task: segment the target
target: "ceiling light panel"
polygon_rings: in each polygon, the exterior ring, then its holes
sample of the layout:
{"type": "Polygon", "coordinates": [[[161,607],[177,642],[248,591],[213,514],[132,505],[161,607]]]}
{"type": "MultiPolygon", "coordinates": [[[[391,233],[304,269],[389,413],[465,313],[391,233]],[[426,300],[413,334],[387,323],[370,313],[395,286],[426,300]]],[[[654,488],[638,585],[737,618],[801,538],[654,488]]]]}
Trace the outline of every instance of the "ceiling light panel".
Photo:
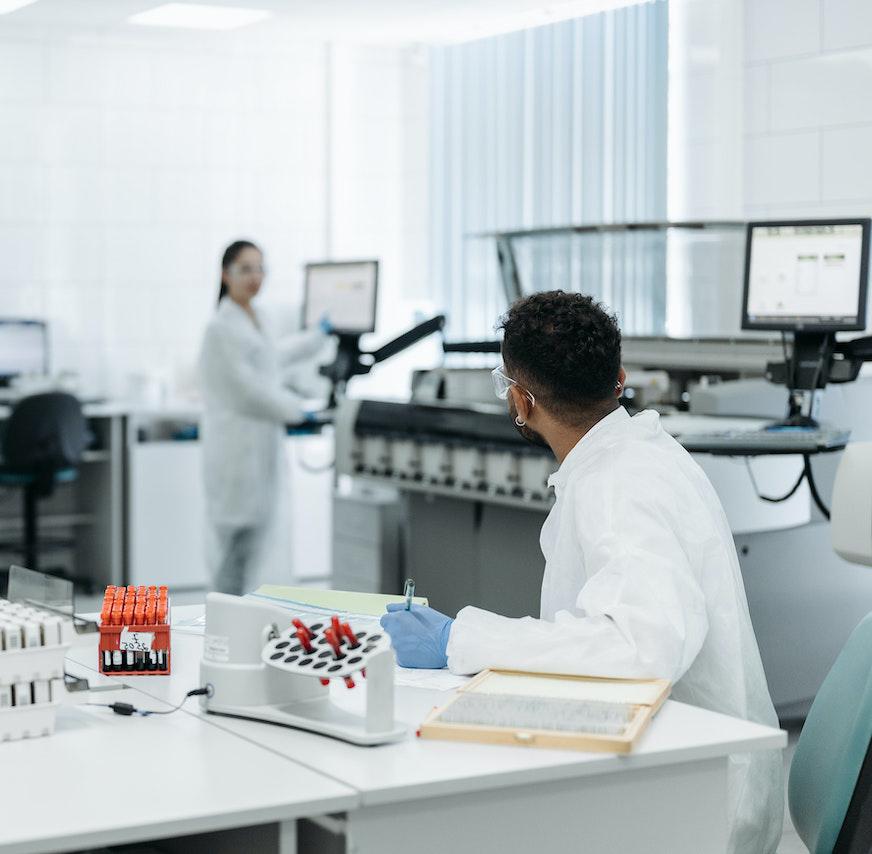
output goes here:
{"type": "Polygon", "coordinates": [[[167,3],[131,16],[128,20],[132,24],[148,26],[211,30],[231,30],[263,21],[271,16],[271,12],[266,10],[185,3],[167,3]]]}

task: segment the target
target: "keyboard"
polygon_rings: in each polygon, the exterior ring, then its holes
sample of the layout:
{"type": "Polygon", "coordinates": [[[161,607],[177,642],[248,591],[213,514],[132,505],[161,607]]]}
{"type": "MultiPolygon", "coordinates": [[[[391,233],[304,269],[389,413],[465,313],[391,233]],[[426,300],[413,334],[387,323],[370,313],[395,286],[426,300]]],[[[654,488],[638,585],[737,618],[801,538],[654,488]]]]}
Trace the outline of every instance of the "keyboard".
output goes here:
{"type": "Polygon", "coordinates": [[[781,430],[731,430],[706,433],[692,433],[680,434],[675,437],[688,451],[717,454],[752,455],[775,454],[811,454],[841,450],[847,445],[850,437],[850,430],[832,429],[807,430],[790,428],[781,430]]]}

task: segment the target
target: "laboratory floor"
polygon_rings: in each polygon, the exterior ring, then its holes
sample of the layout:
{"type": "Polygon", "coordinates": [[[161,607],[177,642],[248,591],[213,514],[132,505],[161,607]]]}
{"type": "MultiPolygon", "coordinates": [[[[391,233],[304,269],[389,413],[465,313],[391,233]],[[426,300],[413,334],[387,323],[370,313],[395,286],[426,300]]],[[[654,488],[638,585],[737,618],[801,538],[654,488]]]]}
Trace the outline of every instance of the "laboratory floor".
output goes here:
{"type": "Polygon", "coordinates": [[[808,850],[797,834],[790,818],[786,797],[786,786],[791,764],[800,732],[800,726],[795,726],[782,725],[788,732],[788,745],[783,752],[785,773],[785,803],[784,826],[782,838],[777,850],[777,854],[808,854],[808,850]]]}

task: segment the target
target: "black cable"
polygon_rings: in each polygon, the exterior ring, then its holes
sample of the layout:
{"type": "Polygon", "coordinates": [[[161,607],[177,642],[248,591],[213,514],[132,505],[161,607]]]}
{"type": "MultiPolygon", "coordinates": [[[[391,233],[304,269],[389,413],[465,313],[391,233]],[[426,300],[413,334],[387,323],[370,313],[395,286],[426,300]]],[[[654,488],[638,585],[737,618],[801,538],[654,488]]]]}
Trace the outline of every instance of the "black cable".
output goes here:
{"type": "Polygon", "coordinates": [[[194,696],[207,695],[211,694],[211,687],[204,687],[190,690],[178,705],[168,710],[141,710],[128,703],[118,702],[109,704],[97,703],[87,703],[81,705],[109,708],[116,714],[127,716],[135,714],[145,717],[155,715],[162,715],[171,714],[181,709],[188,699],[194,696]]]}
{"type": "Polygon", "coordinates": [[[824,517],[828,520],[830,519],[830,512],[823,502],[816,485],[814,479],[810,461],[810,456],[804,453],[804,468],[803,472],[808,482],[811,495],[817,507],[824,517]]]}
{"type": "Polygon", "coordinates": [[[308,473],[316,474],[323,473],[335,467],[335,457],[328,462],[321,465],[313,465],[308,463],[300,456],[297,460],[299,467],[308,473]]]}
{"type": "Polygon", "coordinates": [[[758,499],[771,503],[780,503],[786,501],[795,494],[806,477],[807,473],[804,467],[795,483],[789,491],[784,495],[780,497],[775,497],[765,496],[761,494],[752,469],[749,456],[744,456],[745,464],[748,471],[755,494],[758,499]]]}

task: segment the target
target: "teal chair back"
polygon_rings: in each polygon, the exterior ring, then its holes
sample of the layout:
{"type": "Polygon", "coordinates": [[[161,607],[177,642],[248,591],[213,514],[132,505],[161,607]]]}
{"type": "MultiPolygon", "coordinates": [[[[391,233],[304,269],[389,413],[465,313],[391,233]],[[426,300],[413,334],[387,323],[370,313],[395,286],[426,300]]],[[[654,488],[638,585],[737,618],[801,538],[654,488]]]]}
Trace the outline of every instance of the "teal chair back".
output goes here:
{"type": "Polygon", "coordinates": [[[872,822],[868,819],[872,811],[872,688],[872,613],[855,628],[818,692],[801,733],[791,767],[788,788],[789,809],[797,832],[812,854],[831,854],[835,852],[869,852],[872,848],[872,822]]]}

